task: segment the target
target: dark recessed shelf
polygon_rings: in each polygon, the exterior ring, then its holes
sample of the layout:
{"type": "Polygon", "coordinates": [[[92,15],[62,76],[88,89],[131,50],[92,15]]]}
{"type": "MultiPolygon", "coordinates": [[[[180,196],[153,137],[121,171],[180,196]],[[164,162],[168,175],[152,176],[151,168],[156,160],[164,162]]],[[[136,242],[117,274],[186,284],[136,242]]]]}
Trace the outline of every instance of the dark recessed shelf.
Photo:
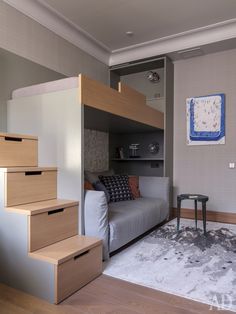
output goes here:
{"type": "Polygon", "coordinates": [[[119,158],[114,158],[110,160],[115,161],[164,161],[164,158],[121,158],[123,159],[119,158]]]}

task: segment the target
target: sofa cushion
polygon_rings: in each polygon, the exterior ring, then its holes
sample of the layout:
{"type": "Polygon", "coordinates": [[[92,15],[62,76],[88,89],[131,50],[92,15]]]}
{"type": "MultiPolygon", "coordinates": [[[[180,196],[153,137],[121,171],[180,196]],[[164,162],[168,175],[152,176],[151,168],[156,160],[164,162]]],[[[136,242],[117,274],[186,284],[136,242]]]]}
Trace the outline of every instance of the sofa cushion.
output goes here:
{"type": "Polygon", "coordinates": [[[110,239],[109,243],[110,247],[110,253],[116,250],[135,238],[163,221],[167,217],[168,213],[167,207],[165,203],[162,199],[156,198],[141,198],[143,197],[130,201],[126,201],[114,203],[109,203],[109,219],[110,239]]]}
{"type": "Polygon", "coordinates": [[[110,195],[110,201],[113,202],[117,202],[129,200],[133,200],[134,199],[128,182],[128,176],[126,175],[115,175],[113,176],[99,176],[99,178],[104,185],[108,191],[110,195]]]}
{"type": "Polygon", "coordinates": [[[90,182],[86,180],[85,182],[84,180],[84,190],[94,190],[93,186],[90,182]]]}
{"type": "Polygon", "coordinates": [[[138,198],[141,197],[140,191],[139,188],[139,177],[137,176],[129,176],[129,184],[132,194],[134,198],[138,198]]]}

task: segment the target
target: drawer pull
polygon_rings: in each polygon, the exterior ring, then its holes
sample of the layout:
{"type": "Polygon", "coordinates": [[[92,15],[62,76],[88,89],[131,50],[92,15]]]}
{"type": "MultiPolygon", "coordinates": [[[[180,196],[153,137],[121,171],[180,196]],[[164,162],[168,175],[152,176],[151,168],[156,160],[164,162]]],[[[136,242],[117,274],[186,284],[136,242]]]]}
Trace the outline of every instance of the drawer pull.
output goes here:
{"type": "Polygon", "coordinates": [[[18,142],[22,142],[22,138],[18,138],[6,136],[5,139],[5,141],[11,141],[18,142]]]}
{"type": "Polygon", "coordinates": [[[89,253],[89,250],[88,250],[80,254],[79,254],[73,258],[75,259],[73,260],[76,260],[85,255],[89,253]]]}
{"type": "Polygon", "coordinates": [[[61,209],[52,210],[48,212],[48,215],[51,215],[59,213],[64,211],[64,208],[59,208],[61,209]]]}
{"type": "Polygon", "coordinates": [[[41,175],[42,173],[42,171],[27,171],[26,173],[25,171],[25,176],[41,175]]]}

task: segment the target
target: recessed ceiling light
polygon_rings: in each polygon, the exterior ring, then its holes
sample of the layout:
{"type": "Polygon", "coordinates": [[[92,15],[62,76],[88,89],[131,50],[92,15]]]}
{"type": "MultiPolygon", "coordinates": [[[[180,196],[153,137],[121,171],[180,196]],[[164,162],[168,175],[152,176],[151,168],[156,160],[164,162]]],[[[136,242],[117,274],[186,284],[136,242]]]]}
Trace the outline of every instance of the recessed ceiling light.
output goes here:
{"type": "Polygon", "coordinates": [[[128,37],[131,37],[135,34],[131,31],[127,31],[126,34],[128,37]]]}

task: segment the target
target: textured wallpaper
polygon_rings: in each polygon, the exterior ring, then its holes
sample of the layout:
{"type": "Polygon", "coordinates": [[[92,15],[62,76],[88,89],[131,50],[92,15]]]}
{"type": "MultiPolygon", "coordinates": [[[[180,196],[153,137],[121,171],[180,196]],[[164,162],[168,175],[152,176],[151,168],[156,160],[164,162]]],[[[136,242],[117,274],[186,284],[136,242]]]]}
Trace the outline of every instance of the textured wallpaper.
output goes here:
{"type": "MultiPolygon", "coordinates": [[[[207,204],[207,210],[236,213],[236,200],[235,195],[236,177],[236,173],[235,169],[229,169],[229,162],[235,162],[236,150],[235,138],[236,130],[235,118],[236,116],[236,92],[235,88],[236,84],[236,49],[183,60],[175,62],[174,71],[175,80],[174,111],[174,181],[175,201],[177,194],[183,193],[206,194],[210,198],[207,204]],[[188,146],[186,143],[186,99],[187,97],[224,93],[226,97],[226,145],[221,145],[188,146]]],[[[187,200],[184,204],[185,208],[194,208],[194,202],[187,200]]]]}
{"type": "Polygon", "coordinates": [[[96,130],[85,129],[84,136],[84,162],[85,170],[94,171],[101,171],[108,170],[109,166],[109,134],[105,132],[95,131],[96,130]]]}

